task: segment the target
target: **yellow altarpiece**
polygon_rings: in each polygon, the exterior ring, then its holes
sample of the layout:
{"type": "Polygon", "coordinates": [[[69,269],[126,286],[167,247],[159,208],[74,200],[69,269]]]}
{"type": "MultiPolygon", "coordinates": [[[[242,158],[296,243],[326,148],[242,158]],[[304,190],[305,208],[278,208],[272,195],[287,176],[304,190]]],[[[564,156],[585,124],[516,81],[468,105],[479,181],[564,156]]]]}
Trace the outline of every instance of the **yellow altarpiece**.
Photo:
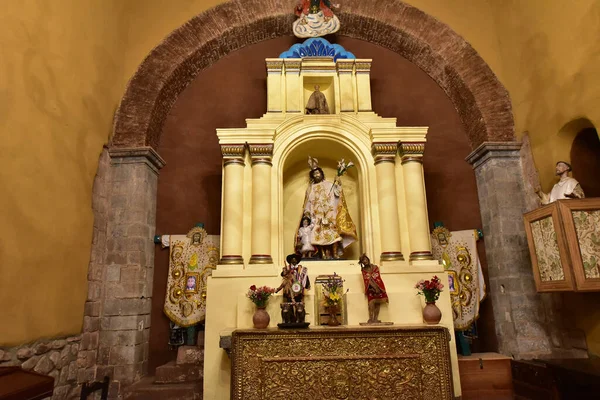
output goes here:
{"type": "MultiPolygon", "coordinates": [[[[436,275],[448,279],[443,267],[432,257],[423,174],[422,158],[426,140],[427,127],[396,127],[396,118],[383,118],[371,111],[370,59],[334,59],[330,57],[308,57],[300,59],[289,58],[267,59],[268,112],[260,119],[248,119],[246,128],[216,130],[223,155],[223,178],[221,228],[221,259],[208,282],[205,347],[204,396],[208,399],[226,399],[230,397],[231,363],[225,351],[219,348],[220,336],[235,330],[252,328],[253,305],[245,296],[251,284],[278,287],[281,282],[280,272],[286,255],[294,251],[294,238],[299,226],[305,192],[308,184],[308,156],[316,157],[328,180],[334,179],[338,160],[352,161],[356,166],[341,178],[349,212],[357,227],[358,240],[345,250],[345,260],[303,261],[312,280],[319,275],[338,273],[345,279],[347,318],[348,326],[357,326],[368,319],[368,310],[358,258],[365,251],[379,267],[388,292],[389,304],[382,307],[379,319],[399,325],[422,325],[423,298],[416,295],[415,282],[436,275]],[[317,84],[327,99],[330,114],[306,115],[304,109],[317,84]]],[[[454,395],[461,395],[449,292],[443,291],[437,304],[443,314],[440,325],[448,329],[451,341],[449,345],[454,395]]],[[[277,294],[268,301],[267,310],[271,316],[270,327],[276,327],[281,320],[280,309],[281,297],[277,294]]],[[[316,326],[314,286],[305,296],[306,321],[316,326]]]]}

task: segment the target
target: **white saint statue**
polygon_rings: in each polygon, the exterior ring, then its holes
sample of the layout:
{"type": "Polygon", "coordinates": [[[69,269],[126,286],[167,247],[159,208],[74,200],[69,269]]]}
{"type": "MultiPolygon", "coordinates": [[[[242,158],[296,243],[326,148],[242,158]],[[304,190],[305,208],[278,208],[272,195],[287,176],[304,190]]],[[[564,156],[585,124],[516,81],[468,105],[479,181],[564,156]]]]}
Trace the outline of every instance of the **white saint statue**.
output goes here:
{"type": "Polygon", "coordinates": [[[536,193],[540,198],[543,206],[544,205],[551,203],[557,200],[579,198],[584,198],[585,196],[583,191],[577,180],[567,175],[572,169],[570,164],[560,160],[556,165],[556,175],[560,177],[560,180],[554,186],[549,194],[543,193],[539,187],[536,189],[536,193]]]}
{"type": "MultiPolygon", "coordinates": [[[[343,254],[343,250],[357,239],[356,227],[353,222],[348,211],[340,180],[336,178],[333,183],[326,180],[323,171],[318,165],[318,160],[309,156],[309,164],[311,168],[309,173],[310,181],[306,194],[303,209],[303,218],[308,217],[313,227],[308,233],[310,238],[309,243],[317,249],[317,256],[323,259],[339,259],[343,254]]],[[[299,247],[305,244],[297,233],[296,242],[299,247]]]]}

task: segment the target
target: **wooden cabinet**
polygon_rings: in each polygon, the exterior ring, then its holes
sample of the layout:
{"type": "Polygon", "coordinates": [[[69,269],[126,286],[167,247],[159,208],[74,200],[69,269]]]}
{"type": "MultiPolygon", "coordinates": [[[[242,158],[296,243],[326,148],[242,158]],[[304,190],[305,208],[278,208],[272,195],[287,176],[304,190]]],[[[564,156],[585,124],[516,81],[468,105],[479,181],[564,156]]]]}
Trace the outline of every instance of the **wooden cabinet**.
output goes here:
{"type": "Polygon", "coordinates": [[[600,291],[600,198],[590,198],[573,200],[560,200],[530,212],[524,215],[525,227],[531,257],[534,276],[538,292],[569,291],[600,291]]]}

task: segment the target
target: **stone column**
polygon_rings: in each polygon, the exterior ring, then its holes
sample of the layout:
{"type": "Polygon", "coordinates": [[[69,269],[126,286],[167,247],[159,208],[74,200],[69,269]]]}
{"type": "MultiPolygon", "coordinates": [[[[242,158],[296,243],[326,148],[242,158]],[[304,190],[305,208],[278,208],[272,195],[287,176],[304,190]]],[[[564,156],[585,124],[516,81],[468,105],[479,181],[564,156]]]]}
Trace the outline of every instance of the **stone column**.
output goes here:
{"type": "Polygon", "coordinates": [[[410,261],[429,260],[433,259],[431,248],[427,210],[422,159],[424,151],[425,142],[398,142],[398,148],[402,162],[404,178],[408,223],[410,234],[410,245],[411,253],[409,257],[410,261]]]}
{"type": "Polygon", "coordinates": [[[283,91],[282,84],[282,75],[283,61],[280,59],[266,59],[267,71],[267,89],[268,93],[267,98],[267,112],[278,113],[282,113],[282,107],[283,99],[282,95],[283,91]]]}
{"type": "Polygon", "coordinates": [[[532,272],[523,220],[523,214],[526,208],[522,169],[520,161],[520,143],[511,142],[501,143],[489,142],[481,145],[467,157],[467,161],[472,164],[475,171],[483,227],[491,295],[499,349],[501,353],[519,358],[530,358],[547,356],[551,353],[552,341],[546,329],[544,307],[541,297],[536,291],[532,272]]]}
{"type": "MultiPolygon", "coordinates": [[[[97,377],[108,375],[121,386],[131,384],[147,374],[149,330],[154,268],[154,247],[153,238],[155,231],[158,170],[164,166],[164,162],[152,148],[109,148],[110,164],[110,188],[107,192],[106,204],[108,212],[106,219],[97,213],[99,231],[105,222],[106,249],[102,257],[104,283],[98,288],[90,282],[87,307],[99,308],[86,311],[85,324],[91,325],[93,320],[97,318],[100,324],[99,346],[96,360],[98,367],[97,377]],[[98,295],[102,299],[99,304],[91,304],[98,295]]],[[[98,235],[98,242],[93,244],[92,255],[94,260],[96,250],[102,247],[98,235]]]]}
{"type": "Polygon", "coordinates": [[[381,262],[404,260],[401,250],[401,244],[399,224],[399,217],[397,203],[395,175],[395,159],[397,151],[397,143],[372,143],[372,150],[376,170],[381,242],[382,250],[380,258],[381,262]]]}
{"type": "Polygon", "coordinates": [[[220,264],[243,264],[242,250],[243,228],[243,201],[244,195],[243,186],[245,161],[244,163],[245,144],[227,144],[221,145],[221,149],[224,160],[223,177],[223,184],[222,227],[221,233],[222,237],[222,244],[220,264]]]}
{"type": "Polygon", "coordinates": [[[271,201],[272,196],[271,189],[271,180],[273,144],[253,144],[249,146],[252,165],[252,216],[251,239],[251,253],[250,264],[273,264],[271,253],[271,214],[272,216],[271,201]]]}

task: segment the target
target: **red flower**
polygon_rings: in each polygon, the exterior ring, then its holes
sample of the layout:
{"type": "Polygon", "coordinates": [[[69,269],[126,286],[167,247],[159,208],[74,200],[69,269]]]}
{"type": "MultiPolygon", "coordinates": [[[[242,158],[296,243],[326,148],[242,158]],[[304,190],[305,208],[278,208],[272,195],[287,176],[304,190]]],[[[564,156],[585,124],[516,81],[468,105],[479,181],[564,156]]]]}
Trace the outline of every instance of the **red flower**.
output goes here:
{"type": "Polygon", "coordinates": [[[252,285],[250,288],[250,290],[255,291],[256,289],[256,285],[252,285]]]}

